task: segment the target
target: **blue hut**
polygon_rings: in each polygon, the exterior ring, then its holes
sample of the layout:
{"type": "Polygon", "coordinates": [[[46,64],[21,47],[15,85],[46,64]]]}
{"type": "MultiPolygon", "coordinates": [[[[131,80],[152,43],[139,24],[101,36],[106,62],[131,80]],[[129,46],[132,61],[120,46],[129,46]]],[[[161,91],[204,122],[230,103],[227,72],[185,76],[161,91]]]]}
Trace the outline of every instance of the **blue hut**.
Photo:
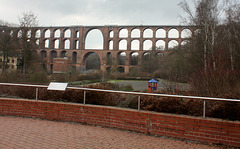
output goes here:
{"type": "Polygon", "coordinates": [[[157,89],[157,83],[159,82],[154,79],[152,79],[148,81],[148,91],[156,91],[157,89]]]}

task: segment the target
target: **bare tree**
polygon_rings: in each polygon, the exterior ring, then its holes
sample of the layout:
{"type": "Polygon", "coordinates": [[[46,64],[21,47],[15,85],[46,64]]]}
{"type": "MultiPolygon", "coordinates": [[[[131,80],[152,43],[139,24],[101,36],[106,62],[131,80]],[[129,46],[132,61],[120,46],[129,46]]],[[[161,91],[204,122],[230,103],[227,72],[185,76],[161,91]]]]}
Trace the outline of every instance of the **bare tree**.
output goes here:
{"type": "MultiPolygon", "coordinates": [[[[192,11],[188,4],[185,0],[184,0],[179,3],[179,4],[182,9],[187,13],[188,17],[189,18],[184,20],[189,23],[187,24],[190,25],[194,26],[198,29],[199,33],[198,31],[195,35],[198,39],[198,45],[200,41],[203,48],[203,62],[205,71],[206,71],[209,63],[208,60],[207,56],[211,54],[212,63],[212,67],[214,71],[216,68],[216,63],[215,59],[216,59],[214,54],[216,45],[223,41],[224,40],[216,40],[220,38],[219,35],[219,31],[221,31],[217,28],[222,24],[222,17],[224,13],[226,3],[225,1],[217,0],[206,0],[194,1],[195,7],[195,12],[192,11]]],[[[202,48],[199,45],[197,46],[194,47],[202,48]]],[[[220,37],[223,39],[226,37],[220,37]]]]}
{"type": "Polygon", "coordinates": [[[35,32],[34,27],[36,27],[38,24],[37,17],[33,12],[29,11],[30,12],[23,12],[21,16],[18,17],[19,21],[20,27],[21,32],[19,32],[23,35],[20,35],[22,48],[23,50],[22,59],[23,63],[22,70],[23,68],[23,73],[25,74],[27,69],[30,65],[31,61],[33,58],[32,51],[36,46],[34,32],[35,32]]]}
{"type": "Polygon", "coordinates": [[[226,33],[228,36],[228,46],[230,54],[231,65],[231,69],[234,70],[237,64],[236,63],[238,62],[236,62],[240,57],[240,21],[240,3],[235,1],[230,3],[228,9],[226,9],[227,18],[226,19],[226,33]]]}
{"type": "Polygon", "coordinates": [[[2,74],[6,73],[7,65],[8,56],[13,56],[13,55],[15,51],[15,47],[16,39],[14,35],[15,31],[15,29],[10,27],[8,23],[4,21],[0,20],[0,51],[3,58],[2,63],[2,74]]]}

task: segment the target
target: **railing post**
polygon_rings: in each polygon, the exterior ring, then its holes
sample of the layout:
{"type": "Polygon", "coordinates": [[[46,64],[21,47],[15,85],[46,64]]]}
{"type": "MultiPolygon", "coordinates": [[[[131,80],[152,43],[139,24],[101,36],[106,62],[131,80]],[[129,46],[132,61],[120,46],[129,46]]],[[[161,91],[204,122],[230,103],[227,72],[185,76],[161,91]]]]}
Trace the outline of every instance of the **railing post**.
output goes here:
{"type": "Polygon", "coordinates": [[[86,91],[84,89],[84,98],[83,103],[85,106],[86,102],[86,91]]]}
{"type": "Polygon", "coordinates": [[[140,111],[140,105],[141,103],[140,96],[138,96],[138,111],[140,111]]]}
{"type": "Polygon", "coordinates": [[[38,88],[36,88],[36,102],[38,99],[38,88]]]}
{"type": "Polygon", "coordinates": [[[206,116],[206,102],[207,101],[203,100],[203,118],[207,117],[206,116]]]}

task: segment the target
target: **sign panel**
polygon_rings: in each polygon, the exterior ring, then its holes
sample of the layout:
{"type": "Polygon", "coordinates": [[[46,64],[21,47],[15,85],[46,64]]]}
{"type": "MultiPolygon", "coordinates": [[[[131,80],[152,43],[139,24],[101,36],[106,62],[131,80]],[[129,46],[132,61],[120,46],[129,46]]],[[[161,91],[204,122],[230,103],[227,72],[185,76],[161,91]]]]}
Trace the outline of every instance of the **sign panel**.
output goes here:
{"type": "Polygon", "coordinates": [[[68,83],[61,83],[55,82],[51,82],[48,87],[47,89],[49,90],[53,90],[64,91],[66,90],[68,83]]]}

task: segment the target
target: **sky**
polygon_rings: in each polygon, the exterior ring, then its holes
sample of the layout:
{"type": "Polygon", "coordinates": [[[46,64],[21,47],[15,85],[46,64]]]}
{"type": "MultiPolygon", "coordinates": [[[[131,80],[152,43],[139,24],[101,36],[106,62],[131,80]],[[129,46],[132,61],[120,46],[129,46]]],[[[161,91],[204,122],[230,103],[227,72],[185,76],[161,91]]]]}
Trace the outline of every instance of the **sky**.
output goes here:
{"type": "MultiPolygon", "coordinates": [[[[61,26],[82,25],[86,26],[105,25],[181,25],[181,19],[179,16],[184,16],[184,13],[178,4],[181,0],[69,0],[4,0],[0,0],[0,19],[8,22],[9,23],[19,24],[18,17],[24,12],[32,11],[36,15],[39,22],[39,26],[61,26]]],[[[192,0],[186,0],[190,2],[192,0]]]]}

